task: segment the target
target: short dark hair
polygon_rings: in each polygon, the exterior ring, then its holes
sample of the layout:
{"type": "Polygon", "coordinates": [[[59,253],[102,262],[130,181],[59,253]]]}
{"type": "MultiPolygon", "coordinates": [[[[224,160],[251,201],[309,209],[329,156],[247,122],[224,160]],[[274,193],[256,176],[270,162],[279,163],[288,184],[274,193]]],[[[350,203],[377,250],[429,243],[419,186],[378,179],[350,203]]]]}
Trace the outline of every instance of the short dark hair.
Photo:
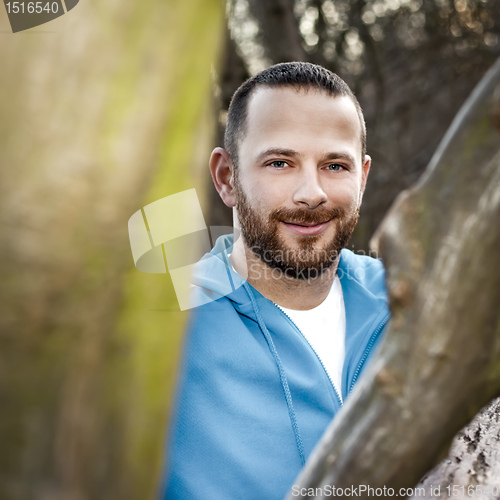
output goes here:
{"type": "Polygon", "coordinates": [[[249,99],[258,87],[274,88],[279,87],[291,87],[297,90],[311,88],[321,90],[334,97],[345,96],[350,97],[356,108],[361,127],[361,141],[362,161],[366,152],[366,128],[362,110],[360,104],[347,84],[336,74],[321,66],[305,62],[288,62],[274,65],[262,71],[249,79],[240,86],[232,97],[228,111],[224,137],[224,147],[229,154],[236,168],[238,161],[238,148],[245,132],[249,99]]]}

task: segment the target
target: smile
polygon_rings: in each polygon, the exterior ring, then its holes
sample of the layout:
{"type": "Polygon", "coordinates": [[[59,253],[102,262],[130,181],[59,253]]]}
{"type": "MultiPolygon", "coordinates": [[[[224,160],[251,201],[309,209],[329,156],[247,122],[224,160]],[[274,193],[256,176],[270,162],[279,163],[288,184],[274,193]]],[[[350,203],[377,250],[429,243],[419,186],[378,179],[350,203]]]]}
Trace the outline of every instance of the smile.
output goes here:
{"type": "Polygon", "coordinates": [[[319,234],[325,230],[331,220],[320,223],[293,223],[289,222],[281,221],[288,230],[295,234],[303,236],[311,236],[319,234]]]}

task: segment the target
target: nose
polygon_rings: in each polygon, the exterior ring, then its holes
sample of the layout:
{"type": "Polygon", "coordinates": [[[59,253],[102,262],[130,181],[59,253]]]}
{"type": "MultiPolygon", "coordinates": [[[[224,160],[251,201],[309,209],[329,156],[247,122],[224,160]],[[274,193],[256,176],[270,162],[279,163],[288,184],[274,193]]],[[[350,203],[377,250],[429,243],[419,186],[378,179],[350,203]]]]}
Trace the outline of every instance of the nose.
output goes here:
{"type": "Polygon", "coordinates": [[[304,168],[301,173],[301,175],[296,179],[297,185],[296,183],[293,199],[294,203],[301,205],[307,205],[308,208],[313,209],[326,202],[328,198],[321,185],[317,168],[314,165],[314,168],[304,168]]]}

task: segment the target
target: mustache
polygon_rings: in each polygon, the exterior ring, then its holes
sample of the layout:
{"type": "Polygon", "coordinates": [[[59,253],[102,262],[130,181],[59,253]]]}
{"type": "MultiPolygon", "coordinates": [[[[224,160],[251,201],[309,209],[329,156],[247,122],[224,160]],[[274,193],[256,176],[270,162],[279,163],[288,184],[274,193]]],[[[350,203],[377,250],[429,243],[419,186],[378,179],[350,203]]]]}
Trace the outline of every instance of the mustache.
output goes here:
{"type": "Polygon", "coordinates": [[[282,221],[290,223],[296,223],[319,224],[335,218],[344,219],[346,212],[343,208],[335,207],[328,209],[321,207],[311,210],[297,209],[295,210],[291,209],[279,208],[272,212],[269,217],[269,220],[273,222],[280,222],[282,221]]]}

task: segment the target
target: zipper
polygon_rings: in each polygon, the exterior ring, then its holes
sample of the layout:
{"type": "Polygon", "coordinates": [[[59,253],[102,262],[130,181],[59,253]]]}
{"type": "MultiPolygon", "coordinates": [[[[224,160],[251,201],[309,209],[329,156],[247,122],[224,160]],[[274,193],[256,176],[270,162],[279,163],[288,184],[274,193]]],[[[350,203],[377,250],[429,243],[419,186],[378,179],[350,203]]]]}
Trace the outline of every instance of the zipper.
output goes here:
{"type": "Polygon", "coordinates": [[[354,375],[348,392],[351,392],[359,376],[361,369],[367,358],[377,338],[383,329],[386,325],[390,318],[390,313],[388,313],[383,320],[379,325],[372,335],[362,358],[359,363],[354,375]]]}
{"type": "Polygon", "coordinates": [[[297,330],[302,337],[310,347],[318,359],[325,372],[325,373],[333,388],[335,395],[341,408],[343,406],[343,402],[339,395],[336,387],[328,371],[322,361],[317,352],[302,332],[295,323],[286,312],[281,309],[278,305],[273,302],[273,303],[280,312],[288,318],[288,319],[297,330]]]}

